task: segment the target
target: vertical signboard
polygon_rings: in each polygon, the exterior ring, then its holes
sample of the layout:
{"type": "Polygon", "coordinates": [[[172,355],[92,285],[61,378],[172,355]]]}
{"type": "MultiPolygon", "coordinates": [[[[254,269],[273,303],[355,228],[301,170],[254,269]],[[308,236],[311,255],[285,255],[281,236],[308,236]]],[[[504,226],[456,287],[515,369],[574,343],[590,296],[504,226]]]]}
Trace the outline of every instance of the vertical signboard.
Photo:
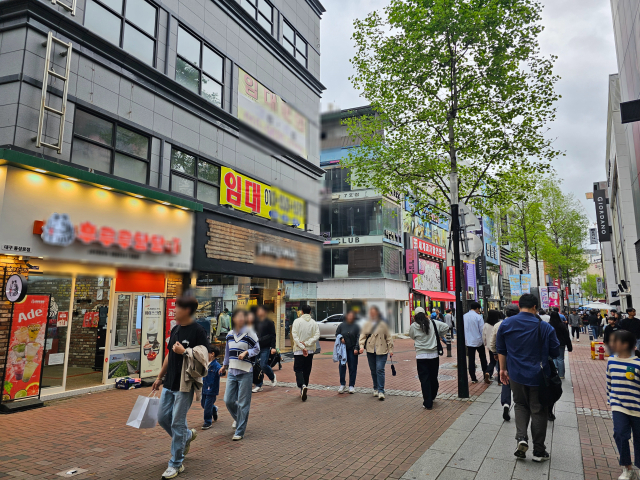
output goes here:
{"type": "Polygon", "coordinates": [[[446,269],[447,284],[447,288],[448,292],[454,295],[455,295],[456,286],[455,273],[455,267],[453,266],[447,266],[446,269]]]}
{"type": "Polygon", "coordinates": [[[604,289],[603,280],[601,277],[597,277],[596,279],[597,285],[597,294],[602,294],[604,293],[604,289]]]}
{"type": "Polygon", "coordinates": [[[510,288],[512,297],[520,297],[522,294],[522,290],[521,286],[520,275],[509,275],[510,288]]]}
{"type": "Polygon", "coordinates": [[[9,336],[9,347],[6,359],[2,401],[18,400],[31,397],[39,397],[44,348],[46,341],[47,324],[50,295],[27,295],[22,302],[13,304],[13,308],[9,336]]]}
{"type": "Polygon", "coordinates": [[[548,308],[560,307],[559,296],[559,289],[558,287],[554,285],[555,286],[549,286],[548,289],[549,304],[548,308]]]}
{"type": "Polygon", "coordinates": [[[609,222],[607,208],[607,202],[605,190],[598,190],[594,192],[594,199],[596,210],[596,217],[599,241],[604,242],[610,241],[609,222]]]}
{"type": "Polygon", "coordinates": [[[418,253],[418,249],[409,249],[405,251],[406,259],[406,274],[418,274],[419,272],[418,253]]]}
{"type": "Polygon", "coordinates": [[[162,366],[162,356],[160,353],[163,328],[163,307],[164,299],[160,297],[143,297],[143,304],[141,326],[141,341],[140,370],[140,378],[155,377],[159,374],[162,366]]]}
{"type": "Polygon", "coordinates": [[[598,236],[597,229],[595,228],[589,228],[589,232],[590,244],[597,244],[598,242],[598,236]]]}
{"type": "Polygon", "coordinates": [[[532,278],[531,274],[521,274],[520,277],[521,290],[522,294],[530,294],[531,292],[531,278],[532,278]]]}
{"type": "Polygon", "coordinates": [[[545,310],[549,308],[549,294],[547,285],[542,287],[540,287],[540,292],[541,308],[545,310]]]}
{"type": "Polygon", "coordinates": [[[165,338],[165,356],[168,355],[168,344],[172,328],[176,325],[175,316],[176,298],[170,298],[166,300],[165,330],[164,328],[165,338]]]}

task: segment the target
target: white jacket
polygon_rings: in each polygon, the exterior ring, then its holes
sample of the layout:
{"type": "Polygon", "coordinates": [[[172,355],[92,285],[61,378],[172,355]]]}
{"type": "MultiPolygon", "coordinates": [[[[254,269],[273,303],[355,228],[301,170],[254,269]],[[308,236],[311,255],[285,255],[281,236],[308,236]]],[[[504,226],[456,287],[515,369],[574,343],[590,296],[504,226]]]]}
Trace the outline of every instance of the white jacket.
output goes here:
{"type": "Polygon", "coordinates": [[[307,349],[309,353],[314,353],[316,349],[316,342],[319,340],[320,334],[319,328],[315,320],[313,320],[309,314],[303,314],[293,322],[292,335],[294,343],[294,351],[297,351],[307,349]]]}

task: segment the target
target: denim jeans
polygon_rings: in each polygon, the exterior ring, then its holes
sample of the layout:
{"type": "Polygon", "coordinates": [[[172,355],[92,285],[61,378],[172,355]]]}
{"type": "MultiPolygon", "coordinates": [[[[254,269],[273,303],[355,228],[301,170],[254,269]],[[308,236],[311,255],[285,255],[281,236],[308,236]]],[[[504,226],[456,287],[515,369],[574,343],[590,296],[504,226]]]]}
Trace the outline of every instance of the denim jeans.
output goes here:
{"type": "Polygon", "coordinates": [[[598,337],[598,326],[589,326],[590,330],[593,337],[593,340],[597,341],[598,337]]]}
{"type": "MultiPolygon", "coordinates": [[[[264,375],[268,377],[272,382],[275,377],[272,369],[268,362],[270,354],[271,348],[266,348],[263,350],[261,349],[258,356],[258,360],[260,367],[264,373],[264,375]]],[[[256,384],[257,387],[263,387],[263,382],[258,383],[260,384],[256,384]]]]}
{"type": "Polygon", "coordinates": [[[186,443],[191,437],[192,433],[188,428],[187,421],[187,413],[192,403],[194,394],[193,391],[188,392],[173,391],[163,387],[161,395],[160,404],[158,415],[158,422],[163,429],[172,437],[171,450],[171,459],[168,465],[178,470],[184,461],[184,450],[186,443]]]}
{"type": "Polygon", "coordinates": [[[640,468],[640,417],[631,416],[621,412],[614,411],[612,412],[614,431],[614,437],[620,455],[619,462],[620,466],[625,466],[632,465],[631,455],[629,441],[633,432],[634,454],[635,466],[640,468]]]}
{"type": "Polygon", "coordinates": [[[367,353],[367,358],[373,382],[373,390],[384,394],[385,376],[385,367],[387,359],[387,354],[382,355],[378,355],[374,353],[367,353]]]}
{"type": "Polygon", "coordinates": [[[559,355],[558,357],[553,359],[553,361],[558,371],[558,375],[563,378],[565,377],[565,352],[566,346],[564,345],[560,345],[559,348],[559,355]]]}
{"type": "Polygon", "coordinates": [[[358,356],[354,354],[353,349],[348,349],[348,347],[346,351],[347,355],[347,361],[345,365],[339,364],[340,385],[345,387],[346,383],[346,373],[348,367],[349,375],[349,387],[355,387],[356,378],[357,374],[358,360],[358,356]]]}
{"type": "Polygon", "coordinates": [[[236,422],[236,430],[235,435],[244,436],[246,430],[250,408],[251,401],[253,374],[250,372],[238,375],[229,375],[227,381],[224,400],[228,410],[232,417],[236,422]]]}
{"type": "Polygon", "coordinates": [[[201,405],[204,411],[204,422],[207,426],[212,424],[214,408],[217,413],[218,407],[214,405],[217,397],[216,395],[201,395],[201,405]]]}

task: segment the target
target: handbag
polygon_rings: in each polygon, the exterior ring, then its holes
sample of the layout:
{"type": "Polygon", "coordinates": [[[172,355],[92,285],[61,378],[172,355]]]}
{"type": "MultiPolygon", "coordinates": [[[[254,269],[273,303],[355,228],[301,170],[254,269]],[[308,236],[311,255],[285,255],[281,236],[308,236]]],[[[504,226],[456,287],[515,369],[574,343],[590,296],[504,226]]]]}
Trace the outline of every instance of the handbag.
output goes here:
{"type": "Polygon", "coordinates": [[[139,429],[150,429],[156,426],[158,418],[158,412],[160,403],[160,399],[151,392],[149,396],[138,396],[135,404],[127,421],[126,425],[139,429]]]}
{"type": "Polygon", "coordinates": [[[253,367],[253,384],[259,384],[263,382],[264,376],[264,372],[260,366],[259,363],[255,363],[253,367]]]}
{"type": "Polygon", "coordinates": [[[545,407],[551,407],[562,397],[562,383],[554,363],[551,358],[547,355],[547,361],[550,371],[550,375],[548,376],[544,373],[542,354],[541,320],[538,329],[538,336],[540,351],[540,381],[538,395],[540,404],[545,407]]]}
{"type": "Polygon", "coordinates": [[[436,336],[437,342],[437,350],[440,357],[444,354],[444,349],[441,340],[440,336],[436,327],[435,321],[432,318],[431,321],[434,331],[434,335],[436,336]]]}

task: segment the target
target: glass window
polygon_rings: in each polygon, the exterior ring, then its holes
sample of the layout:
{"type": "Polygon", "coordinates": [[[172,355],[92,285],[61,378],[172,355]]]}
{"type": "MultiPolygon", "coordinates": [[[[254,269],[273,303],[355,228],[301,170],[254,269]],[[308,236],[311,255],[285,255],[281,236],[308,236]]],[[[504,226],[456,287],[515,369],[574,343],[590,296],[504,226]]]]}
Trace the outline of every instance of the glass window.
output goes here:
{"type": "Polygon", "coordinates": [[[246,11],[254,18],[257,20],[260,25],[273,35],[273,7],[265,0],[241,0],[241,4],[246,11]]]}
{"type": "Polygon", "coordinates": [[[194,197],[194,181],[180,176],[178,175],[172,174],[171,179],[171,190],[184,195],[194,197]]]}
{"type": "Polygon", "coordinates": [[[283,25],[283,37],[291,43],[294,44],[294,39],[295,35],[294,30],[290,27],[288,23],[284,22],[283,25]]]}
{"type": "Polygon", "coordinates": [[[144,0],[128,0],[127,3],[126,14],[126,18],[150,35],[155,37],[156,21],[156,10],[154,7],[144,0]]]}
{"type": "Polygon", "coordinates": [[[172,149],[171,158],[171,166],[172,170],[171,185],[172,190],[187,196],[195,196],[198,200],[217,205],[219,202],[219,193],[220,167],[208,161],[183,152],[176,149],[172,149]]]}
{"type": "Polygon", "coordinates": [[[200,66],[200,41],[195,37],[181,27],[178,27],[178,42],[177,53],[186,60],[195,65],[200,66]]]}
{"type": "Polygon", "coordinates": [[[114,10],[116,13],[121,14],[123,9],[123,0],[101,0],[101,3],[114,10]]]}
{"type": "Polygon", "coordinates": [[[203,53],[203,70],[215,79],[222,82],[223,68],[223,57],[215,52],[209,48],[205,46],[203,53]]]}
{"type": "Polygon", "coordinates": [[[203,182],[198,182],[197,191],[197,199],[201,201],[217,205],[219,204],[219,191],[218,187],[215,187],[203,182]]]}
{"type": "Polygon", "coordinates": [[[123,44],[123,48],[130,53],[141,60],[150,65],[153,65],[154,55],[154,41],[150,38],[131,25],[127,24],[125,28],[125,32],[123,44]]]}
{"type": "Polygon", "coordinates": [[[111,149],[103,148],[88,142],[76,138],[73,143],[72,162],[88,168],[103,172],[110,173],[111,159],[111,149]]]}
{"type": "Polygon", "coordinates": [[[121,20],[115,15],[92,0],[88,0],[86,7],[85,20],[84,26],[90,30],[96,33],[112,43],[119,45],[120,43],[121,20]]]}
{"type": "Polygon", "coordinates": [[[76,123],[75,134],[106,145],[111,145],[113,136],[113,123],[91,115],[81,110],[77,110],[75,115],[76,123]]]}
{"type": "Polygon", "coordinates": [[[198,178],[206,180],[215,184],[219,184],[219,179],[220,171],[219,167],[211,163],[200,160],[198,163],[198,178]]]}
{"type": "Polygon", "coordinates": [[[148,157],[149,138],[137,133],[119,126],[118,125],[116,139],[116,148],[125,152],[142,157],[148,157]]]}
{"type": "Polygon", "coordinates": [[[176,81],[182,85],[196,93],[199,93],[199,71],[190,64],[184,60],[178,57],[176,61],[176,81]]]}
{"type": "Polygon", "coordinates": [[[254,6],[255,0],[254,1],[248,0],[241,0],[241,4],[246,11],[251,15],[255,17],[256,11],[256,7],[254,6]]]}
{"type": "Polygon", "coordinates": [[[272,21],[273,11],[273,7],[267,2],[263,0],[259,2],[258,7],[261,15],[265,16],[268,20],[272,21]]]}
{"type": "Polygon", "coordinates": [[[114,170],[113,174],[120,177],[126,178],[133,181],[146,184],[147,182],[147,172],[148,166],[147,162],[141,161],[131,157],[116,152],[115,159],[114,170]]]}
{"type": "Polygon", "coordinates": [[[222,86],[211,78],[204,74],[202,76],[202,96],[212,103],[220,107],[222,98],[222,86]]]}
{"type": "Polygon", "coordinates": [[[284,21],[283,26],[283,45],[287,51],[293,55],[302,65],[307,66],[307,50],[308,46],[306,41],[303,38],[288,22],[284,21]]]}
{"type": "Polygon", "coordinates": [[[195,174],[195,157],[182,152],[178,150],[172,149],[171,162],[171,168],[179,172],[188,174],[193,175],[195,174]]]}

